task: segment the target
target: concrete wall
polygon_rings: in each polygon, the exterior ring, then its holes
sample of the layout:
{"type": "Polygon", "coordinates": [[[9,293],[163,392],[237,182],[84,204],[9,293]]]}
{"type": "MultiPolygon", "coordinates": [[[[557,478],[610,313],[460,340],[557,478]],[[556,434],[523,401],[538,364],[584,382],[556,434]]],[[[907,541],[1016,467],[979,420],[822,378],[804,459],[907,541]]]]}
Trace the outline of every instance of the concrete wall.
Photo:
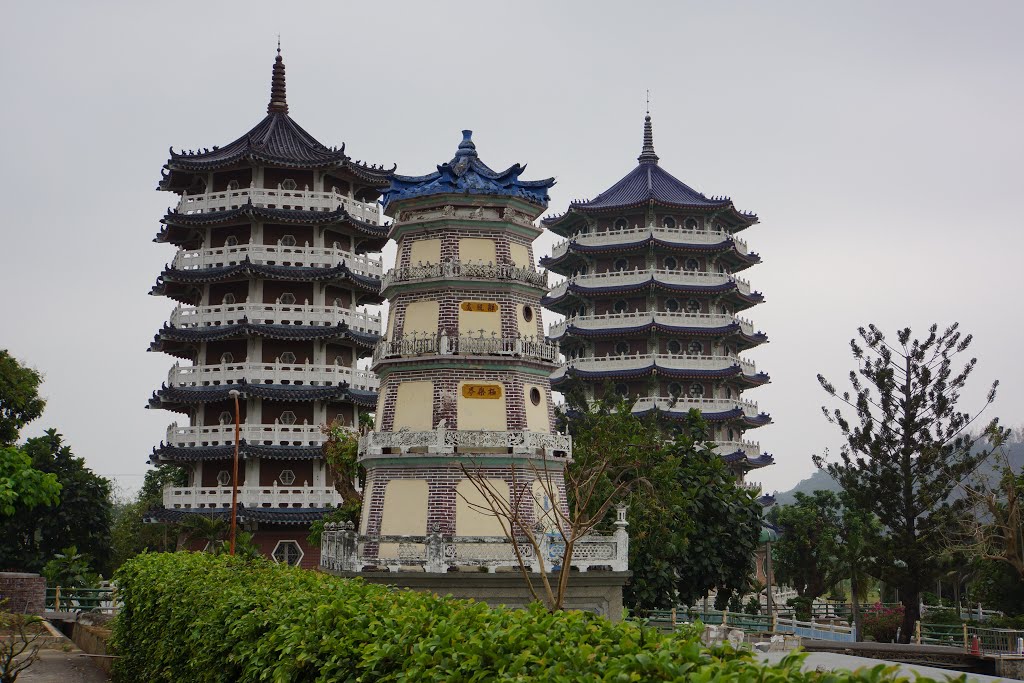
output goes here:
{"type": "Polygon", "coordinates": [[[7,600],[5,608],[9,612],[28,614],[43,614],[45,607],[45,600],[46,580],[38,574],[15,572],[0,572],[0,600],[7,600]]]}

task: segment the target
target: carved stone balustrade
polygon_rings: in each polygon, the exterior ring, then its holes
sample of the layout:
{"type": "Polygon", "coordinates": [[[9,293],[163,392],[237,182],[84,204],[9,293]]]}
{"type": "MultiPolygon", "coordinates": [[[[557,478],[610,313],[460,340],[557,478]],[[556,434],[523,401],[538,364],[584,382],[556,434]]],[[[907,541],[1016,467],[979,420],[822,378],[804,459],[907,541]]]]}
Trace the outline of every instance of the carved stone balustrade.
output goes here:
{"type": "Polygon", "coordinates": [[[512,356],[552,363],[558,362],[558,345],[533,337],[502,338],[482,331],[477,334],[452,335],[442,334],[411,334],[392,340],[381,340],[375,347],[373,358],[374,365],[384,359],[428,355],[449,355],[512,356]]]}
{"type": "Polygon", "coordinates": [[[338,365],[294,363],[258,363],[242,362],[188,366],[182,366],[177,363],[169,370],[167,382],[168,386],[209,386],[234,384],[244,379],[248,384],[268,384],[286,381],[293,385],[324,386],[336,386],[346,382],[350,387],[363,391],[378,391],[380,381],[373,372],[338,365]]]}
{"type": "MultiPolygon", "coordinates": [[[[262,424],[242,423],[240,427],[240,439],[250,444],[259,445],[321,446],[327,440],[319,425],[297,424],[262,424]]],[[[179,427],[176,422],[168,427],[165,441],[168,446],[177,447],[192,447],[233,445],[235,437],[235,425],[231,423],[211,425],[179,427]]]]}
{"type": "Polygon", "coordinates": [[[177,207],[177,211],[184,214],[207,213],[237,209],[251,203],[256,207],[306,211],[329,212],[342,207],[353,217],[375,225],[380,224],[381,213],[379,205],[362,202],[334,192],[317,192],[306,190],[292,190],[250,187],[230,190],[192,195],[184,193],[177,207]]]}
{"type": "Polygon", "coordinates": [[[560,322],[553,324],[549,327],[549,336],[557,337],[564,333],[568,325],[586,330],[619,329],[625,327],[638,327],[653,323],[668,326],[700,328],[719,328],[738,323],[742,332],[749,336],[753,336],[755,332],[752,322],[744,318],[730,314],[669,312],[659,311],[634,311],[594,315],[583,315],[571,316],[560,322]]]}
{"type": "MultiPolygon", "coordinates": [[[[342,504],[342,496],[332,487],[285,486],[276,484],[269,486],[239,486],[238,491],[238,503],[249,508],[276,508],[285,507],[308,508],[336,507],[342,504]]],[[[191,509],[230,508],[232,499],[232,486],[202,487],[184,487],[166,486],[163,491],[163,499],[165,508],[191,509]]]]}
{"type": "Polygon", "coordinates": [[[508,454],[523,454],[568,459],[572,453],[571,438],[567,435],[525,431],[448,430],[439,425],[437,429],[429,431],[418,431],[372,432],[360,438],[359,451],[365,458],[384,457],[414,453],[436,453],[440,454],[473,453],[485,448],[487,452],[498,451],[508,454]]]}
{"type": "Polygon", "coordinates": [[[178,250],[172,265],[178,270],[190,270],[237,265],[247,259],[252,263],[270,265],[317,268],[330,268],[344,263],[351,272],[368,277],[380,278],[383,271],[382,261],[365,255],[328,247],[293,246],[254,244],[239,244],[239,245],[193,250],[178,250]]]}
{"type": "Polygon", "coordinates": [[[727,412],[737,409],[742,409],[744,416],[755,417],[760,414],[757,403],[749,400],[734,398],[700,398],[681,396],[677,398],[663,397],[639,397],[631,410],[637,413],[646,412],[654,408],[666,412],[686,413],[692,408],[709,413],[720,413],[727,412]]]}
{"type": "Polygon", "coordinates": [[[178,305],[170,315],[170,325],[180,329],[239,324],[246,322],[254,324],[311,326],[332,326],[344,322],[350,329],[372,334],[380,334],[382,325],[381,315],[334,306],[291,305],[268,303],[239,303],[195,307],[178,305]]]}
{"type": "Polygon", "coordinates": [[[603,287],[639,285],[652,279],[666,284],[711,287],[734,282],[739,292],[746,295],[752,293],[749,282],[733,274],[697,271],[658,269],[636,269],[575,275],[556,285],[551,290],[548,296],[554,299],[564,295],[570,283],[582,286],[603,287]]]}
{"type": "Polygon", "coordinates": [[[570,360],[561,368],[552,375],[553,379],[559,377],[565,373],[566,368],[574,368],[587,371],[599,372],[639,370],[653,366],[682,370],[723,370],[738,366],[742,373],[749,376],[756,374],[756,367],[752,361],[736,356],[665,354],[636,354],[593,357],[578,357],[570,360]]]}
{"type": "Polygon", "coordinates": [[[396,268],[389,271],[382,279],[382,291],[395,284],[422,280],[467,279],[477,279],[519,281],[540,288],[547,288],[547,271],[538,271],[531,267],[520,266],[513,264],[499,264],[472,262],[463,262],[456,260],[450,260],[437,264],[423,264],[396,268]]]}
{"type": "Polygon", "coordinates": [[[745,241],[724,231],[711,231],[676,228],[667,228],[663,226],[649,226],[624,229],[578,233],[572,237],[555,244],[552,248],[552,258],[558,258],[565,254],[570,244],[574,243],[585,246],[609,246],[634,243],[653,237],[663,242],[674,244],[719,244],[731,238],[740,254],[748,254],[748,248],[745,241]]]}

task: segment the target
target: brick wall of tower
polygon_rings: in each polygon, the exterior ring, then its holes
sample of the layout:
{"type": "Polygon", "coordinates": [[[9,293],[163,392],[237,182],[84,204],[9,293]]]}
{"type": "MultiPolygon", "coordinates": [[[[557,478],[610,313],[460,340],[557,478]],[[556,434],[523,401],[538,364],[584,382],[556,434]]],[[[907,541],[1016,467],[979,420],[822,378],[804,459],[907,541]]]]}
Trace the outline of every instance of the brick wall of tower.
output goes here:
{"type": "Polygon", "coordinates": [[[496,247],[496,258],[498,263],[508,263],[512,261],[510,243],[514,243],[527,247],[531,264],[535,263],[532,242],[524,237],[497,229],[476,228],[456,223],[450,224],[436,224],[431,224],[430,230],[419,233],[408,233],[402,237],[396,257],[396,262],[399,267],[407,267],[418,264],[411,262],[412,243],[417,240],[434,239],[441,239],[441,251],[440,256],[442,261],[460,260],[459,247],[461,238],[494,239],[496,247]]]}
{"type": "Polygon", "coordinates": [[[527,294],[509,289],[473,289],[468,282],[466,287],[455,290],[413,291],[396,294],[389,302],[391,307],[389,315],[394,316],[394,325],[393,332],[396,339],[403,335],[406,308],[409,303],[420,301],[439,301],[439,311],[438,315],[439,331],[443,330],[451,334],[458,333],[459,317],[459,306],[462,301],[486,301],[498,303],[501,307],[502,337],[513,338],[518,336],[517,314],[519,305],[533,306],[536,335],[541,340],[544,335],[539,294],[527,294]]]}

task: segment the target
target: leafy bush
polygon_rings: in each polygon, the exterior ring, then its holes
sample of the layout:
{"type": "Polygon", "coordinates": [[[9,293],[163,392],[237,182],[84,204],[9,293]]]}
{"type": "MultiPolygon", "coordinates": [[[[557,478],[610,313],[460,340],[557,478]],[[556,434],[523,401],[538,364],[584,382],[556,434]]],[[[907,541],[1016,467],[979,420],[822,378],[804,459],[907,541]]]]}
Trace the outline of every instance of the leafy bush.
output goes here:
{"type": "Polygon", "coordinates": [[[866,609],[862,615],[862,626],[865,637],[870,637],[877,642],[894,642],[897,636],[897,631],[902,622],[905,608],[901,605],[891,607],[876,603],[866,609]]]}
{"type": "Polygon", "coordinates": [[[116,576],[124,606],[114,623],[113,644],[121,658],[115,661],[115,681],[382,681],[517,680],[521,681],[638,680],[684,680],[759,681],[766,683],[861,683],[895,680],[895,669],[880,667],[860,674],[800,672],[802,657],[792,656],[773,666],[760,666],[748,653],[723,646],[708,650],[697,641],[697,627],[673,637],[632,622],[613,624],[600,617],[578,612],[549,612],[537,605],[524,610],[492,609],[483,604],[384,587],[260,561],[247,563],[235,558],[198,553],[142,554],[123,565],[116,576]]]}
{"type": "Polygon", "coordinates": [[[812,616],[813,599],[809,597],[794,597],[787,600],[787,605],[793,607],[796,619],[803,621],[809,621],[812,616]]]}

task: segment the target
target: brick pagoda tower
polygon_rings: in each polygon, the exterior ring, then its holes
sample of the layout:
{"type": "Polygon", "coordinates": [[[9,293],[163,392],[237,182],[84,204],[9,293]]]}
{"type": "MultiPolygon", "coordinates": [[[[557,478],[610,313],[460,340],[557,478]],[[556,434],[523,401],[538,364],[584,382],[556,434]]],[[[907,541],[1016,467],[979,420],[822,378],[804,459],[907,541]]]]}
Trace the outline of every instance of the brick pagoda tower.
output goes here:
{"type": "Polygon", "coordinates": [[[288,115],[284,65],[278,48],[267,115],[252,129],[230,144],[194,152],[171,153],[158,188],[179,195],[177,207],[167,212],[156,240],[179,249],[150,292],[179,302],[169,321],[156,336],[150,348],[179,358],[148,406],[179,412],[185,424],[173,423],[150,461],[179,465],[188,472],[188,486],[166,488],[163,508],[150,513],[151,521],[177,521],[190,513],[227,517],[230,513],[235,420],[232,390],[240,391],[241,435],[239,481],[239,527],[252,531],[263,553],[283,563],[317,566],[321,549],[306,544],[309,524],[341,501],[321,457],[322,425],[335,421],[356,426],[361,412],[376,406],[378,382],[372,372],[358,369],[357,360],[370,354],[381,333],[380,317],[360,307],[380,303],[381,262],[366,253],[379,252],[388,237],[376,199],[388,182],[389,170],[352,161],[343,149],[324,147],[288,115]]]}
{"type": "Polygon", "coordinates": [[[544,219],[545,227],[565,237],[540,264],[568,278],[551,289],[543,304],[566,319],[550,327],[549,340],[559,343],[566,362],[552,377],[552,386],[564,391],[575,385],[591,400],[601,397],[606,386],[635,401],[633,411],[642,414],[657,409],[670,416],[680,416],[697,407],[712,426],[719,453],[739,473],[773,463],[772,456],[762,453],[758,444],[743,438],[746,430],[767,424],[772,420],[742,393],[770,381],[740,354],[768,341],[741,313],[764,300],[738,273],[761,261],[737,234],[758,222],[755,215],[737,210],[729,198],[704,196],[663,170],[654,149],[651,117],[645,118],[643,147],[636,168],[593,200],[572,202],[565,214],[544,219]]]}

